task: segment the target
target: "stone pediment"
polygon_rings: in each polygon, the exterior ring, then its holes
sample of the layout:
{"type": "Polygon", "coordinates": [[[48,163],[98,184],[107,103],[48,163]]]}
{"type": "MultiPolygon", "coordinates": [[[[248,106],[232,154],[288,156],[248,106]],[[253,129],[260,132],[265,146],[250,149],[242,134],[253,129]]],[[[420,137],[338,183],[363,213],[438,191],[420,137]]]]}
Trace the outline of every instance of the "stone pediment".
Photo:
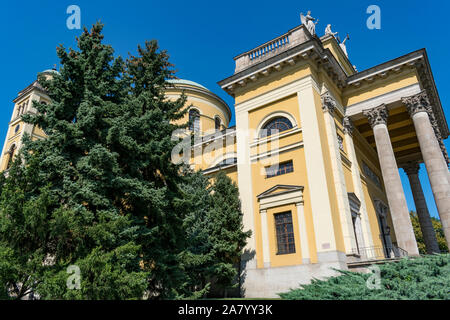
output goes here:
{"type": "Polygon", "coordinates": [[[270,208],[280,207],[281,206],[291,204],[297,204],[295,205],[303,204],[303,192],[304,188],[303,186],[289,185],[277,185],[264,192],[257,196],[259,202],[260,210],[266,210],[270,208]]]}
{"type": "Polygon", "coordinates": [[[295,192],[299,192],[297,191],[303,192],[304,187],[303,186],[289,185],[276,185],[257,196],[258,199],[262,199],[274,196],[276,196],[288,193],[295,192]]]}

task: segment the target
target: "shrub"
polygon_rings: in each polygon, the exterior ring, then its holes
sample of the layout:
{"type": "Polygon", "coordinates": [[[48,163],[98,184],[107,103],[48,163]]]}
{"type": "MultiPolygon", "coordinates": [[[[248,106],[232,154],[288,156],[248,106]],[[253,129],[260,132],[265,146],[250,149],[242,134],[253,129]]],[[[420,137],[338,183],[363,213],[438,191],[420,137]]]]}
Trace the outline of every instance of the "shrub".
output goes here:
{"type": "Polygon", "coordinates": [[[358,273],[349,271],[337,270],[341,275],[333,277],[323,280],[313,279],[311,284],[302,285],[297,289],[292,289],[288,292],[279,294],[281,298],[291,300],[418,300],[441,299],[450,299],[450,254],[445,254],[441,255],[431,255],[418,258],[405,258],[397,262],[390,262],[379,266],[380,270],[381,284],[379,289],[371,289],[367,286],[368,278],[376,276],[372,273],[358,273]]]}

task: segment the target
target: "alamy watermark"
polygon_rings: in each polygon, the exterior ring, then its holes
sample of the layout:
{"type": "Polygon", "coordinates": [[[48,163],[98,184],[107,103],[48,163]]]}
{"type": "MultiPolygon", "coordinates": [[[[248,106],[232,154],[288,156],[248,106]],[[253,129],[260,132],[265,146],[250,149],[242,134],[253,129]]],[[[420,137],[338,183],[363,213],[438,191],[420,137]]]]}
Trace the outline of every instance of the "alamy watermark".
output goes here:
{"type": "Polygon", "coordinates": [[[81,29],[81,10],[79,6],[75,5],[71,5],[67,7],[66,13],[71,15],[67,18],[66,23],[66,25],[69,30],[76,29],[81,29]]]}
{"type": "Polygon", "coordinates": [[[80,290],[81,288],[81,273],[80,268],[76,265],[71,265],[67,267],[66,272],[71,275],[67,278],[66,284],[68,289],[73,290],[73,289],[80,290]]]}
{"type": "Polygon", "coordinates": [[[378,265],[373,265],[368,268],[371,272],[372,274],[366,281],[366,285],[368,289],[373,290],[377,290],[381,289],[381,271],[378,265]]]}
{"type": "MultiPolygon", "coordinates": [[[[258,130],[250,129],[231,129],[198,135],[191,136],[185,129],[177,129],[172,134],[172,141],[180,141],[173,149],[171,153],[171,159],[174,164],[183,164],[210,169],[231,164],[243,164],[248,161],[248,157],[237,157],[235,146],[236,146],[235,139],[238,136],[245,141],[249,142],[251,150],[249,156],[251,162],[257,162],[262,166],[260,175],[267,175],[267,170],[276,171],[278,167],[280,150],[279,143],[279,131],[273,129],[269,132],[265,129],[258,130]]],[[[237,148],[247,148],[249,145],[238,145],[237,148]]],[[[248,152],[243,149],[242,152],[248,152]]]]}
{"type": "Polygon", "coordinates": [[[381,10],[379,6],[375,5],[371,5],[367,8],[366,13],[370,15],[367,20],[366,24],[368,29],[372,30],[375,29],[381,29],[381,10]]]}

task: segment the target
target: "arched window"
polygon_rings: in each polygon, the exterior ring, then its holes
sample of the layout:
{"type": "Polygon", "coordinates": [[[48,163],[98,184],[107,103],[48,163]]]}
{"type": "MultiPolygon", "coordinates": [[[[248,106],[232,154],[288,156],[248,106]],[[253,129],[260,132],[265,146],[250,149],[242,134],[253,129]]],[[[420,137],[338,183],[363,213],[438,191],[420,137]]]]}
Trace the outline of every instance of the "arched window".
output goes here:
{"type": "Polygon", "coordinates": [[[237,158],[235,157],[231,158],[228,158],[224,160],[223,160],[218,164],[215,166],[224,166],[234,164],[238,163],[237,162],[237,158]]]}
{"type": "Polygon", "coordinates": [[[9,169],[12,163],[16,147],[15,144],[13,144],[8,152],[8,160],[7,164],[6,169],[9,169]]]}
{"type": "Polygon", "coordinates": [[[195,109],[191,109],[189,112],[189,129],[194,132],[199,132],[200,130],[200,115],[199,111],[195,109]]]}
{"type": "Polygon", "coordinates": [[[221,121],[220,117],[216,116],[215,119],[215,129],[216,131],[220,131],[221,123],[221,121]]]}
{"type": "Polygon", "coordinates": [[[292,128],[293,128],[293,126],[290,120],[284,117],[278,117],[271,119],[268,123],[264,125],[261,131],[260,136],[262,138],[269,136],[270,136],[275,133],[286,131],[292,128]]]}
{"type": "Polygon", "coordinates": [[[16,134],[19,130],[20,128],[20,125],[17,125],[15,128],[15,132],[16,134]]]}

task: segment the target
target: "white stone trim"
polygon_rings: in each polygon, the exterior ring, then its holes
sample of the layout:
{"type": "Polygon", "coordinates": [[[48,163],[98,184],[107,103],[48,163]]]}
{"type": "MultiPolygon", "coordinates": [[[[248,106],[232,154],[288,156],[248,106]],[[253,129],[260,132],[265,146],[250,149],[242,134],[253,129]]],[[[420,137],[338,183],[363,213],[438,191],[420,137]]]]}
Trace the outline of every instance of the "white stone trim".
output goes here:
{"type": "Polygon", "coordinates": [[[341,226],[344,240],[344,244],[347,255],[348,254],[352,253],[352,248],[356,247],[356,242],[354,234],[348,197],[344,173],[342,166],[341,153],[338,142],[335,121],[333,115],[325,111],[324,115],[330,153],[334,182],[335,187],[341,226]]]}
{"type": "Polygon", "coordinates": [[[282,192],[279,194],[268,195],[259,200],[260,204],[260,210],[265,210],[291,204],[295,204],[303,201],[303,192],[300,190],[282,192]]]}
{"type": "Polygon", "coordinates": [[[361,203],[360,210],[361,216],[360,214],[364,243],[369,247],[373,247],[373,241],[370,224],[367,211],[366,202],[363,191],[359,166],[356,156],[356,153],[353,141],[353,137],[349,133],[345,133],[345,141],[347,148],[347,150],[350,160],[352,163],[351,169],[353,186],[355,195],[357,196],[361,203]]]}
{"type": "MultiPolygon", "coordinates": [[[[255,141],[259,139],[260,134],[260,130],[261,132],[263,126],[273,119],[277,117],[284,117],[288,119],[291,123],[293,128],[288,131],[298,127],[298,124],[295,118],[289,112],[281,111],[276,111],[270,113],[263,118],[258,125],[257,129],[255,133],[256,135],[254,138],[255,141]]],[[[278,136],[285,132],[281,132],[274,136],[278,136]]]]}
{"type": "MultiPolygon", "coordinates": [[[[308,181],[310,192],[311,204],[314,228],[315,231],[317,252],[336,251],[336,242],[329,193],[327,186],[326,173],[323,152],[320,139],[320,131],[318,125],[318,116],[323,116],[323,114],[317,114],[314,93],[314,89],[319,96],[320,92],[315,84],[312,77],[308,77],[309,82],[304,82],[297,94],[300,113],[300,117],[302,121],[304,148],[308,181]]],[[[322,107],[319,111],[322,112],[322,107]]]]}
{"type": "Polygon", "coordinates": [[[255,109],[274,102],[284,98],[290,95],[294,95],[299,91],[313,87],[317,92],[320,92],[318,84],[315,80],[311,75],[307,75],[307,76],[289,83],[270,91],[252,98],[241,103],[237,103],[235,106],[236,113],[241,112],[247,111],[248,112],[255,109]]]}
{"type": "Polygon", "coordinates": [[[285,152],[289,150],[301,147],[303,147],[303,142],[301,141],[296,143],[295,143],[279,148],[267,151],[268,152],[261,153],[251,156],[250,160],[253,162],[260,160],[264,158],[268,158],[272,157],[277,156],[281,153],[285,152]]]}
{"type": "Polygon", "coordinates": [[[262,237],[263,257],[264,268],[266,268],[270,267],[270,251],[269,240],[268,231],[267,214],[267,210],[261,208],[260,212],[262,237]]]}
{"type": "MultiPolygon", "coordinates": [[[[238,174],[238,187],[242,205],[243,219],[244,230],[252,230],[252,234],[248,240],[245,249],[252,253],[256,253],[256,248],[256,244],[253,201],[253,194],[250,155],[249,120],[248,112],[240,112],[236,111],[236,128],[240,128],[240,130],[236,130],[236,152],[238,156],[237,172],[238,174]]],[[[256,267],[256,254],[255,254],[251,261],[246,261],[248,268],[256,267]]]]}
{"type": "Polygon", "coordinates": [[[299,201],[296,205],[297,209],[299,233],[300,237],[301,252],[303,263],[309,263],[310,261],[310,256],[308,238],[306,223],[306,220],[304,210],[304,203],[299,201]]]}
{"type": "Polygon", "coordinates": [[[405,61],[400,62],[396,64],[391,64],[382,69],[373,72],[363,77],[357,78],[353,80],[348,82],[348,86],[354,83],[357,83],[369,78],[372,78],[377,75],[385,73],[391,70],[395,69],[404,65],[410,64],[414,62],[423,58],[423,55],[419,55],[421,56],[416,56],[405,61]]]}
{"type": "Polygon", "coordinates": [[[214,167],[220,163],[222,161],[231,158],[237,158],[237,153],[235,152],[227,152],[229,153],[222,154],[215,158],[212,165],[207,169],[209,169],[214,167]]]}
{"type": "Polygon", "coordinates": [[[275,140],[278,140],[284,137],[292,135],[296,133],[302,132],[302,129],[297,127],[287,131],[279,133],[279,134],[272,135],[268,137],[255,139],[257,140],[256,141],[251,143],[250,146],[252,148],[256,146],[268,143],[275,140]]]}
{"type": "Polygon", "coordinates": [[[249,78],[253,76],[257,76],[262,70],[267,70],[278,65],[280,65],[297,56],[298,56],[315,48],[314,44],[310,44],[312,45],[306,47],[302,50],[291,55],[283,59],[278,60],[271,64],[266,66],[263,68],[259,68],[255,71],[251,73],[243,75],[243,76],[237,79],[226,84],[221,86],[224,90],[228,87],[237,84],[242,81],[244,81],[249,78]]]}

